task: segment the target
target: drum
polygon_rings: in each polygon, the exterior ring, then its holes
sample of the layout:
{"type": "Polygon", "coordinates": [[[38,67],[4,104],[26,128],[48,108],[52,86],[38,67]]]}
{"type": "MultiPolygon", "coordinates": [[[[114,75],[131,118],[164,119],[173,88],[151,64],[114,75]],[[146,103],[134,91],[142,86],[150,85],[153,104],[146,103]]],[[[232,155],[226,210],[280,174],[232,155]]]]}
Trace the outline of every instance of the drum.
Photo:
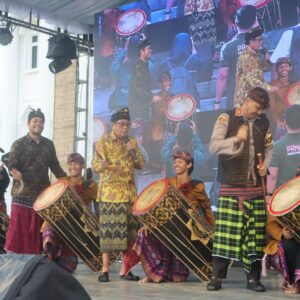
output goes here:
{"type": "Polygon", "coordinates": [[[76,193],[68,184],[67,180],[60,180],[55,183],[44,190],[37,198],[33,206],[34,210],[46,221],[50,224],[50,225],[67,245],[94,271],[102,271],[102,256],[100,253],[100,240],[98,232],[98,220],[89,210],[76,193]]]}
{"type": "Polygon", "coordinates": [[[0,211],[0,254],[6,253],[5,252],[4,247],[6,239],[6,234],[8,229],[9,221],[9,217],[4,213],[0,211]]]}
{"type": "Polygon", "coordinates": [[[247,5],[251,5],[256,7],[257,9],[257,14],[259,23],[262,25],[265,31],[271,30],[277,28],[281,28],[282,26],[282,22],[280,2],[279,0],[238,0],[237,3],[238,7],[241,7],[247,5]]]}
{"type": "Polygon", "coordinates": [[[286,106],[290,106],[296,104],[300,105],[300,82],[295,82],[297,83],[292,84],[288,89],[284,98],[284,103],[285,101],[286,106]]]}
{"type": "Polygon", "coordinates": [[[161,179],[154,182],[148,186],[141,192],[133,206],[133,213],[149,230],[152,233],[197,276],[200,280],[205,281],[210,279],[212,272],[212,232],[207,224],[201,219],[200,215],[191,208],[184,196],[168,183],[167,179],[161,179]]]}
{"type": "Polygon", "coordinates": [[[125,46],[125,43],[129,36],[133,37],[131,36],[137,35],[140,40],[141,34],[144,34],[145,26],[147,20],[146,15],[144,11],[140,9],[133,9],[126,11],[122,14],[119,17],[115,25],[115,30],[117,34],[117,40],[120,46],[123,47],[125,46]]]}
{"type": "Polygon", "coordinates": [[[196,103],[194,99],[191,95],[187,94],[178,94],[178,95],[171,97],[168,101],[165,106],[165,114],[168,120],[168,127],[169,127],[172,132],[178,122],[190,123],[188,122],[193,119],[193,115],[196,109],[196,103]]]}
{"type": "Polygon", "coordinates": [[[299,176],[288,181],[277,189],[273,195],[270,200],[269,209],[269,213],[277,218],[279,222],[285,227],[294,232],[295,237],[300,243],[300,176],[299,176]]]}

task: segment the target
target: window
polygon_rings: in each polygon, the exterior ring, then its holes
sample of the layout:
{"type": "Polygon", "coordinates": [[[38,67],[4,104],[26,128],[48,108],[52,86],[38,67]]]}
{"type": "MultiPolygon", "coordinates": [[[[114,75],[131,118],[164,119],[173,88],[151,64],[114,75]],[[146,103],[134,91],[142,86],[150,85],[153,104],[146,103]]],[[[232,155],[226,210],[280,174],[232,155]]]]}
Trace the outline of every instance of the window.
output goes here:
{"type": "Polygon", "coordinates": [[[34,70],[38,68],[38,35],[29,35],[27,38],[27,44],[26,63],[26,67],[27,71],[29,71],[34,70]]]}

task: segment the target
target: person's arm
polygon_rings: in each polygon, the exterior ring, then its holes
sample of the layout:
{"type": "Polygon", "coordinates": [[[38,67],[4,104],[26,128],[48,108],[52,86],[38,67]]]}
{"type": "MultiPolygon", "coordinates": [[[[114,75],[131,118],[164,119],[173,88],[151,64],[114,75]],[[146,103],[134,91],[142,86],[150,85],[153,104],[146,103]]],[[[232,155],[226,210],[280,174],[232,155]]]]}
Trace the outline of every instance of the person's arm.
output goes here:
{"type": "Polygon", "coordinates": [[[133,146],[132,150],[134,151],[134,155],[132,156],[134,164],[134,168],[139,170],[142,169],[145,163],[145,160],[142,154],[141,150],[138,145],[138,143],[136,139],[130,138],[130,142],[134,143],[133,144],[133,146]]]}
{"type": "Polygon", "coordinates": [[[166,164],[169,159],[170,159],[170,155],[172,155],[172,150],[174,145],[176,141],[176,135],[173,135],[168,138],[165,143],[161,150],[161,159],[162,163],[166,164]]]}
{"type": "Polygon", "coordinates": [[[218,72],[218,76],[216,84],[216,98],[215,100],[216,104],[221,101],[222,96],[223,97],[227,84],[229,72],[229,68],[227,67],[221,67],[218,72]]]}
{"type": "Polygon", "coordinates": [[[61,167],[57,157],[55,148],[53,143],[51,141],[52,155],[52,159],[51,159],[49,167],[51,171],[55,176],[57,178],[66,177],[67,175],[63,169],[61,167]]]}
{"type": "Polygon", "coordinates": [[[109,165],[107,161],[106,153],[104,143],[104,139],[102,138],[97,142],[95,151],[91,165],[92,165],[92,169],[97,173],[101,173],[105,170],[109,168],[109,165]]]}
{"type": "Polygon", "coordinates": [[[274,64],[277,62],[278,58],[283,57],[289,57],[290,55],[290,50],[293,32],[292,30],[286,30],[282,35],[272,55],[271,56],[270,61],[274,64]]]}
{"type": "Polygon", "coordinates": [[[283,229],[281,225],[280,225],[275,217],[269,214],[268,217],[266,228],[267,233],[274,239],[278,241],[279,241],[282,239],[283,229]]]}
{"type": "Polygon", "coordinates": [[[267,192],[268,194],[272,194],[275,191],[277,182],[279,169],[276,167],[269,167],[269,174],[267,178],[267,192]]]}
{"type": "Polygon", "coordinates": [[[215,222],[215,220],[211,207],[210,201],[205,190],[205,187],[203,183],[198,183],[194,190],[196,198],[200,207],[204,210],[205,216],[207,220],[210,225],[214,226],[215,222]]]}
{"type": "Polygon", "coordinates": [[[227,132],[228,130],[229,118],[228,114],[224,113],[218,117],[218,119],[215,124],[210,142],[209,146],[209,150],[212,155],[224,154],[229,155],[235,155],[239,154],[242,150],[243,144],[242,142],[237,136],[226,138],[227,132]]]}

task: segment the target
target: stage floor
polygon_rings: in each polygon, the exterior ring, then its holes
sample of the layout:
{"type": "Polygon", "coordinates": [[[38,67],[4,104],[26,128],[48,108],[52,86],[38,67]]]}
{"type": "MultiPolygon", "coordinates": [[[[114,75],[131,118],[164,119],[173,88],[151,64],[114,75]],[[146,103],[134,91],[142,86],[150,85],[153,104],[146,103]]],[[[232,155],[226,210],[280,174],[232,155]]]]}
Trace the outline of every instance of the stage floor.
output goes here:
{"type": "MultiPolygon", "coordinates": [[[[186,283],[163,283],[157,284],[153,283],[143,284],[139,284],[135,282],[120,280],[118,274],[120,267],[120,263],[117,263],[112,266],[110,273],[110,283],[99,283],[97,280],[98,275],[90,270],[81,262],[78,269],[74,274],[75,276],[84,287],[93,300],[121,299],[124,300],[138,300],[142,299],[147,300],[157,299],[164,300],[180,299],[189,300],[204,299],[208,300],[213,299],[250,300],[257,296],[261,300],[296,298],[300,295],[287,296],[280,290],[281,278],[279,274],[272,270],[268,272],[268,277],[261,279],[267,290],[265,293],[258,293],[250,291],[245,288],[246,284],[246,279],[244,271],[239,267],[235,267],[231,268],[228,275],[228,279],[223,282],[223,289],[216,292],[207,292],[205,283],[199,282],[196,277],[190,275],[186,283]]],[[[144,277],[144,274],[140,265],[134,269],[134,274],[144,277]]]]}

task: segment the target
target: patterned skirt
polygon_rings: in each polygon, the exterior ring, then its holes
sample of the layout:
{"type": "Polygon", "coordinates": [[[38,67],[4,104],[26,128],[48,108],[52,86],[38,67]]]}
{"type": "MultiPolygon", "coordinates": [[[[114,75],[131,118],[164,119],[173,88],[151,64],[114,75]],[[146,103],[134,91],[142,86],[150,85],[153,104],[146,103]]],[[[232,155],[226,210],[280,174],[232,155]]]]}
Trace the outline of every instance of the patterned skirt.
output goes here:
{"type": "Polygon", "coordinates": [[[213,251],[213,256],[217,256],[235,260],[239,260],[243,262],[246,272],[249,272],[252,263],[257,260],[261,260],[263,256],[263,249],[266,243],[266,236],[265,232],[266,220],[266,213],[263,199],[257,198],[243,201],[243,210],[237,198],[233,197],[225,197],[221,196],[219,199],[219,204],[216,221],[216,228],[214,236],[213,251]]]}
{"type": "Polygon", "coordinates": [[[101,252],[111,252],[127,250],[129,243],[135,241],[139,227],[139,223],[136,218],[132,214],[132,204],[127,202],[118,203],[104,202],[99,202],[100,218],[100,246],[101,252]]]}
{"type": "Polygon", "coordinates": [[[147,236],[143,235],[139,235],[133,248],[136,252],[139,257],[144,271],[148,278],[150,278],[154,282],[158,283],[163,281],[182,282],[186,280],[189,274],[189,269],[173,254],[152,234],[149,232],[147,236]]]}
{"type": "Polygon", "coordinates": [[[74,253],[56,233],[48,223],[44,222],[41,230],[43,239],[43,249],[45,254],[63,268],[70,272],[74,272],[76,270],[78,263],[78,258],[74,253]]]}
{"type": "Polygon", "coordinates": [[[300,281],[300,245],[297,241],[293,240],[286,240],[278,243],[278,248],[277,252],[273,255],[267,255],[266,264],[268,269],[272,267],[277,271],[281,273],[285,280],[291,284],[293,284],[300,281]],[[289,244],[288,248],[286,244],[289,244]]]}

